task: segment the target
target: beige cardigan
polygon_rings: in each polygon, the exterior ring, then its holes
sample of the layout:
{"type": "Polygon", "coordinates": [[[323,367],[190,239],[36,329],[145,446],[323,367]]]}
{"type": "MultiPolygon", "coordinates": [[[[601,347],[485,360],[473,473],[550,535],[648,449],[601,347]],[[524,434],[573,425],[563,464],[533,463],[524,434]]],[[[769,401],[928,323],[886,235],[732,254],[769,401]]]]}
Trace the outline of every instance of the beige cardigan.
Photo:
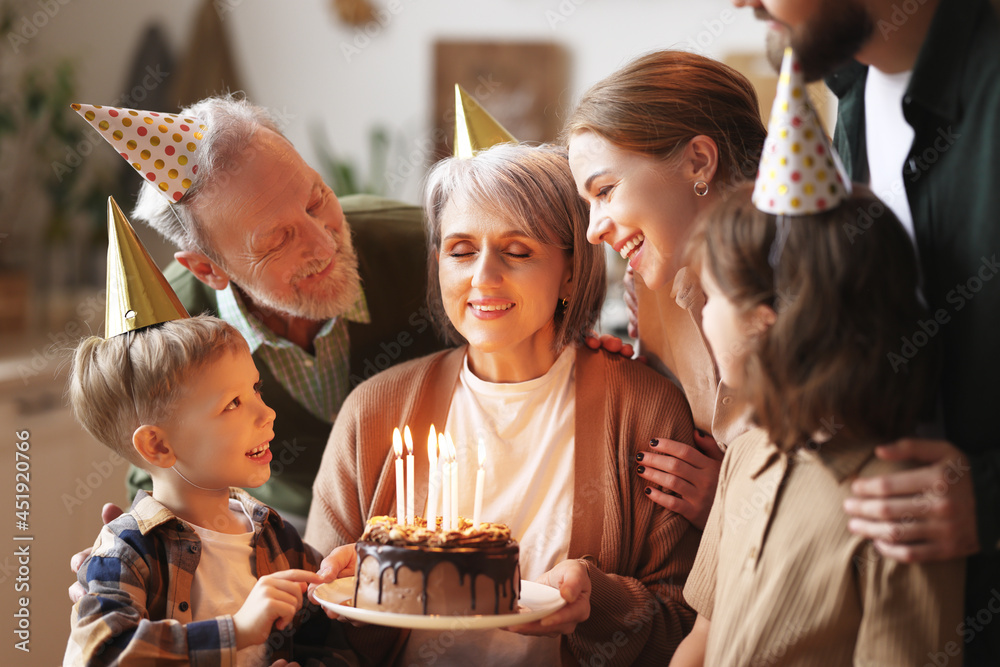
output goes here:
{"type": "MultiPolygon", "coordinates": [[[[666,664],[684,635],[691,630],[695,616],[683,599],[682,590],[697,550],[700,534],[682,517],[664,509],[644,495],[645,482],[635,473],[636,453],[648,447],[651,436],[665,436],[688,444],[693,442],[693,426],[687,402],[672,383],[643,365],[581,346],[576,355],[575,487],[569,557],[586,561],[592,585],[590,618],[563,640],[563,664],[574,664],[600,654],[605,665],[666,664]]],[[[363,383],[350,394],[334,426],[314,487],[306,540],[323,553],[358,539],[369,517],[393,512],[395,485],[390,433],[394,427],[408,424],[417,432],[427,432],[431,423],[444,425],[465,352],[464,347],[398,365],[363,383]]],[[[366,633],[352,632],[352,642],[362,655],[375,661],[385,660],[392,643],[385,632],[368,628],[366,633]]],[[[427,457],[415,457],[417,479],[427,479],[427,457]]],[[[417,487],[416,507],[426,505],[426,488],[417,487]]]]}

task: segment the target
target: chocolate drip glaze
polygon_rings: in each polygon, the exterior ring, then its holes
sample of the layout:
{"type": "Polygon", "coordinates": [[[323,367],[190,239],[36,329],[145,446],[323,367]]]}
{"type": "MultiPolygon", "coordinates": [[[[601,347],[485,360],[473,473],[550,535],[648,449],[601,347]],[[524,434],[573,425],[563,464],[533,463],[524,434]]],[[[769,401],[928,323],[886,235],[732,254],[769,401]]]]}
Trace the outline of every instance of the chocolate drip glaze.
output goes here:
{"type": "MultiPolygon", "coordinates": [[[[423,614],[428,614],[428,580],[432,569],[444,562],[451,562],[458,572],[461,586],[468,577],[472,610],[476,609],[475,583],[478,576],[483,574],[494,582],[495,599],[493,614],[500,614],[500,599],[511,591],[509,608],[505,612],[514,612],[520,590],[518,555],[519,549],[516,541],[510,540],[506,545],[482,548],[444,548],[405,546],[364,542],[357,542],[357,571],[360,575],[362,562],[372,556],[379,564],[379,582],[378,603],[382,605],[383,579],[386,570],[393,569],[393,583],[398,584],[399,569],[404,566],[411,570],[422,574],[423,588],[423,614]]],[[[358,597],[358,586],[361,578],[357,576],[355,590],[355,602],[358,597]]]]}

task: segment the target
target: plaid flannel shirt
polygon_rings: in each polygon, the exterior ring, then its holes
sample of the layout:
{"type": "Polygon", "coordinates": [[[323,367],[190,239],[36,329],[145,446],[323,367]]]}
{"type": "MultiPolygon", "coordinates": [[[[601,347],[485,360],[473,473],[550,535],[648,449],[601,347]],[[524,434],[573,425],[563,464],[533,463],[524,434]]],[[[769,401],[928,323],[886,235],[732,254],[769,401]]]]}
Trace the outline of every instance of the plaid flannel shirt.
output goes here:
{"type": "MultiPolygon", "coordinates": [[[[77,577],[88,593],[73,606],[70,636],[63,665],[185,664],[198,665],[235,665],[237,652],[235,630],[232,615],[194,621],[191,614],[192,586],[201,551],[201,540],[193,529],[144,491],[139,491],[129,512],[103,527],[90,556],[80,569],[77,577]]],[[[241,502],[254,523],[252,571],[256,577],[287,569],[317,570],[322,558],[316,550],[303,542],[294,527],[284,522],[277,513],[239,489],[232,488],[229,496],[241,502]]],[[[287,630],[273,632],[267,641],[274,659],[318,659],[322,664],[357,665],[336,624],[332,624],[322,611],[307,601],[287,630]]]]}

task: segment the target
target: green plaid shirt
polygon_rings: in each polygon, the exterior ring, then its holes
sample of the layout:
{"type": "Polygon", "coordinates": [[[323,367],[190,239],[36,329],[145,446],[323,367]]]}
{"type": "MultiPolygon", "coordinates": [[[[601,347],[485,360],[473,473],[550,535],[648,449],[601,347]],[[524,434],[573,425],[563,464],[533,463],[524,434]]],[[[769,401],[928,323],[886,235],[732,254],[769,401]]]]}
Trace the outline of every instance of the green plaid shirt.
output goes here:
{"type": "Polygon", "coordinates": [[[324,324],[314,339],[315,356],[297,345],[276,335],[249,312],[241,297],[230,285],[218,293],[217,301],[219,317],[232,324],[247,339],[251,354],[259,354],[278,381],[290,395],[316,417],[332,424],[343,402],[350,390],[349,371],[349,341],[347,321],[369,323],[370,319],[364,293],[359,291],[358,300],[341,316],[333,318],[324,324]]]}

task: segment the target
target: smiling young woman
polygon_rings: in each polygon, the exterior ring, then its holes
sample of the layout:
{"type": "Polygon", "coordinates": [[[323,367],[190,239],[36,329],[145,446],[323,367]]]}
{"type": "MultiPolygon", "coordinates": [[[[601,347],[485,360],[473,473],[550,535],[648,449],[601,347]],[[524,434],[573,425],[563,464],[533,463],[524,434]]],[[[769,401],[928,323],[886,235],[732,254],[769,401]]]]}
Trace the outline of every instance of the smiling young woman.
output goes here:
{"type": "Polygon", "coordinates": [[[704,526],[714,495],[722,449],[747,426],[728,388],[723,384],[700,327],[704,296],[693,273],[684,267],[683,253],[697,217],[718,202],[733,187],[755,174],[765,135],[754,90],[746,78],[728,66],[705,57],[681,51],[661,51],[641,57],[591,87],[571,115],[563,133],[568,143],[570,164],[580,196],[590,204],[589,241],[596,244],[606,243],[628,261],[635,274],[640,352],[657,371],[678,380],[689,402],[696,426],[705,434],[694,449],[662,437],[645,456],[637,474],[650,483],[650,499],[682,514],[699,527],[704,526]]]}

